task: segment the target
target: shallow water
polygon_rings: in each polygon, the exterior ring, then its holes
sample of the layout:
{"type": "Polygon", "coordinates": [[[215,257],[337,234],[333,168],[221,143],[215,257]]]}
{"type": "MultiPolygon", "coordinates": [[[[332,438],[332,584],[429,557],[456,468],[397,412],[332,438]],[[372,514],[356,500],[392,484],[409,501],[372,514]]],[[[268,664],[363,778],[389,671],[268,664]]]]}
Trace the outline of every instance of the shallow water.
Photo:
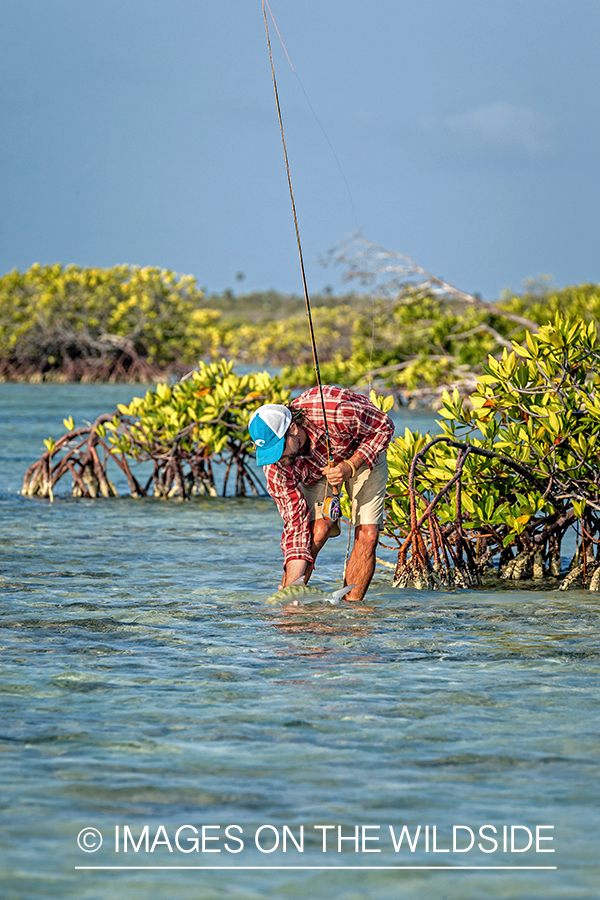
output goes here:
{"type": "MultiPolygon", "coordinates": [[[[279,518],[270,500],[197,499],[192,502],[58,499],[52,504],[18,495],[24,471],[42,449],[41,438],[60,435],[63,415],[90,419],[141,391],[124,386],[0,385],[1,510],[0,631],[2,858],[0,874],[5,900],[143,898],[403,898],[469,900],[491,898],[598,898],[598,874],[599,598],[582,592],[522,591],[423,593],[392,590],[387,570],[378,571],[365,608],[305,608],[295,615],[263,604],[280,575],[279,518]],[[97,828],[105,840],[97,852],[80,851],[76,837],[87,828],[97,828]],[[517,853],[537,826],[554,826],[540,832],[539,848],[517,853]],[[192,827],[174,835],[185,825],[205,830],[205,850],[194,851],[192,827]],[[457,830],[457,852],[452,851],[452,825],[471,827],[477,840],[470,851],[467,830],[457,830]],[[487,842],[477,833],[484,824],[496,827],[497,851],[487,842]],[[418,842],[393,850],[404,824],[418,842]],[[75,868],[84,866],[222,867],[214,868],[75,868]],[[127,826],[141,849],[122,847],[127,826]],[[510,826],[517,827],[511,853],[510,826]],[[148,824],[148,853],[142,835],[148,824]]],[[[339,579],[347,544],[344,536],[327,547],[317,573],[323,585],[339,579]]],[[[409,427],[425,427],[432,417],[409,413],[409,427]]]]}

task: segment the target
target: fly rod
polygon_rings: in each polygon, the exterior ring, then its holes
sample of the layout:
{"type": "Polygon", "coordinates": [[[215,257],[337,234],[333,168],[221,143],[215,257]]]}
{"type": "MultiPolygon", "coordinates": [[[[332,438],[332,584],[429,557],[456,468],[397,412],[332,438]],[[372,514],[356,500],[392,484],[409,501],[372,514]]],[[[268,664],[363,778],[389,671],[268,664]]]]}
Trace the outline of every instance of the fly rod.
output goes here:
{"type": "Polygon", "coordinates": [[[313,357],[313,364],[316,378],[319,389],[325,426],[328,457],[331,463],[331,451],[326,412],[319,366],[318,357],[305,270],[294,196],[281,112],[273,59],[265,4],[265,0],[262,0],[262,4],[269,54],[276,104],[285,161],[290,196],[300,263],[302,281],[313,357]]]}
{"type": "MultiPolygon", "coordinates": [[[[275,98],[283,148],[289,190],[300,262],[301,275],[313,357],[313,364],[320,397],[325,429],[328,463],[329,468],[333,463],[331,445],[317,351],[308,290],[302,249],[286,144],[274,66],[266,9],[268,2],[262,0],[262,4],[275,98]]],[[[341,514],[341,510],[337,487],[332,486],[334,497],[326,498],[323,505],[323,516],[336,522],[341,514]]]]}

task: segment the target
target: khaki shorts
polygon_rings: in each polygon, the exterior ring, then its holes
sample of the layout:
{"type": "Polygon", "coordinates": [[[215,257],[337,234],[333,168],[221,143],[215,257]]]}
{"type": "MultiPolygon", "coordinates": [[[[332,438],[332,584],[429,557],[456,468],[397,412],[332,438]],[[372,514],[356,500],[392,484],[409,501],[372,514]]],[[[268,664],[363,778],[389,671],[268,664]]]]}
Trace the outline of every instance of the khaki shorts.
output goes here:
{"type": "MultiPolygon", "coordinates": [[[[372,471],[364,464],[358,468],[355,475],[345,483],[346,490],[351,501],[351,516],[353,525],[376,524],[382,527],[384,520],[384,506],[388,474],[387,455],[383,451],[372,471]]],[[[325,497],[333,495],[324,475],[319,481],[313,484],[299,484],[308,504],[311,522],[322,517],[322,508],[325,497]]],[[[340,523],[336,522],[329,535],[334,537],[340,534],[340,523]]]]}

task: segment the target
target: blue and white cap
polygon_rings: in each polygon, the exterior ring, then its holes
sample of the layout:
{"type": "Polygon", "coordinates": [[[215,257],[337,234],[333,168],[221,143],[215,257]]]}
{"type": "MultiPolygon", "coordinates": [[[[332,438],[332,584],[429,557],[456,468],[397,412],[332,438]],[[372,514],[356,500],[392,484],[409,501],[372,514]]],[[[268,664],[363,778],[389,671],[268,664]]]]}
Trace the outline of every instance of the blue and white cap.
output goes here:
{"type": "Polygon", "coordinates": [[[264,404],[254,412],[249,422],[249,432],[257,450],[257,464],[263,466],[275,463],[280,459],[283,454],[286,433],[292,420],[292,413],[286,406],[275,404],[264,404]]]}

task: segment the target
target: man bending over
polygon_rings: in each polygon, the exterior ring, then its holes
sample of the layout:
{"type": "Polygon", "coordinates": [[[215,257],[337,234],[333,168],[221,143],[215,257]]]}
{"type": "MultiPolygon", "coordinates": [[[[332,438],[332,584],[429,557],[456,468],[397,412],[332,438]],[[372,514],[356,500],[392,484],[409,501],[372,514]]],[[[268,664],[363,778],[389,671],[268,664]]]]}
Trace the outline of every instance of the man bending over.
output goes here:
{"type": "Polygon", "coordinates": [[[394,426],[391,418],[362,395],[345,389],[326,385],[322,387],[333,465],[328,469],[327,439],[319,387],[306,391],[288,405],[266,404],[254,412],[249,424],[250,435],[257,448],[257,463],[264,467],[269,493],[275,501],[284,523],[281,545],[284,556],[284,576],[280,586],[284,587],[303,576],[306,583],[311,575],[317,555],[327,540],[340,534],[340,525],[322,516],[323,500],[332,493],[332,488],[345,484],[352,506],[352,521],[355,527],[355,540],[346,570],[345,583],[355,585],[344,599],[358,602],[364,597],[374,573],[377,542],[382,524],[387,477],[386,451],[393,435],[394,426]]]}

